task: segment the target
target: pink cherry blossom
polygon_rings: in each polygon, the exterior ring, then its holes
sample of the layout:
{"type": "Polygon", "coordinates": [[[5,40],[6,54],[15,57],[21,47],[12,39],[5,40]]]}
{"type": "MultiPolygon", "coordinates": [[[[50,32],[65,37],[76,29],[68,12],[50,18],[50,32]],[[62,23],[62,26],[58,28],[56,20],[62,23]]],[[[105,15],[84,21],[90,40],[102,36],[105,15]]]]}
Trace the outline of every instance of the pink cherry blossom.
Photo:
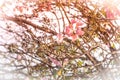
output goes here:
{"type": "Polygon", "coordinates": [[[119,15],[120,17],[120,11],[118,7],[114,5],[105,5],[104,8],[106,13],[106,17],[110,19],[114,19],[118,17],[119,15]],[[109,6],[110,6],[110,7],[109,8],[109,6]]]}
{"type": "Polygon", "coordinates": [[[71,21],[71,25],[72,24],[76,23],[76,20],[72,19],[71,21]]]}
{"type": "Polygon", "coordinates": [[[76,25],[76,27],[81,26],[84,24],[81,22],[77,22],[76,25]]]}
{"type": "Polygon", "coordinates": [[[84,34],[84,30],[83,32],[80,27],[78,29],[77,27],[76,33],[77,35],[82,36],[84,34]]]}
{"type": "Polygon", "coordinates": [[[40,80],[47,80],[49,79],[44,77],[40,80]]]}
{"type": "Polygon", "coordinates": [[[114,19],[114,15],[115,16],[113,12],[108,9],[106,9],[106,17],[110,19],[114,19]]]}
{"type": "Polygon", "coordinates": [[[62,67],[62,63],[61,65],[60,61],[56,60],[55,58],[49,57],[50,60],[57,66],[58,66],[62,67]]]}
{"type": "Polygon", "coordinates": [[[78,39],[78,35],[77,34],[73,34],[72,36],[71,34],[72,41],[74,41],[78,39]]]}
{"type": "Polygon", "coordinates": [[[57,42],[60,43],[63,41],[63,34],[62,33],[58,33],[57,36],[57,42]]]}
{"type": "Polygon", "coordinates": [[[120,10],[117,8],[116,7],[114,14],[115,16],[119,16],[120,18],[120,10]]]}
{"type": "Polygon", "coordinates": [[[72,41],[76,41],[74,40],[78,39],[78,36],[82,36],[84,33],[84,31],[82,31],[81,26],[83,26],[83,23],[79,21],[71,20],[71,24],[70,25],[66,27],[65,32],[66,35],[72,39],[72,41]]]}
{"type": "Polygon", "coordinates": [[[67,26],[65,30],[65,34],[68,34],[66,35],[71,36],[73,33],[73,27],[67,26]]]}

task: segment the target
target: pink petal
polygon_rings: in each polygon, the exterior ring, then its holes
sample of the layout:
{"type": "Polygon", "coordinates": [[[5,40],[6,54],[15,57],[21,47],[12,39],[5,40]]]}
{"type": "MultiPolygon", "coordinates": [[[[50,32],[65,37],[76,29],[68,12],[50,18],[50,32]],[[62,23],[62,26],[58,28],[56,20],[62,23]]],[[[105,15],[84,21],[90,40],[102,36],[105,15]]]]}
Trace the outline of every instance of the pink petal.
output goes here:
{"type": "Polygon", "coordinates": [[[77,22],[76,25],[76,27],[81,26],[84,24],[81,22],[77,22]]]}
{"type": "Polygon", "coordinates": [[[52,62],[58,66],[62,67],[62,64],[60,63],[61,62],[51,57],[48,58],[52,61],[52,62]]]}
{"type": "Polygon", "coordinates": [[[114,15],[120,16],[120,10],[119,9],[115,9],[114,15]]]}
{"type": "Polygon", "coordinates": [[[72,19],[71,21],[71,25],[72,24],[76,23],[76,20],[72,19]]]}
{"type": "Polygon", "coordinates": [[[57,36],[57,42],[60,43],[63,41],[63,34],[62,33],[58,33],[57,36]]]}
{"type": "Polygon", "coordinates": [[[85,32],[80,29],[82,28],[78,28],[76,31],[76,34],[82,36],[84,33],[85,32]]]}
{"type": "Polygon", "coordinates": [[[114,15],[115,16],[113,12],[108,9],[106,9],[106,14],[107,18],[112,19],[114,19],[114,15]]]}
{"type": "Polygon", "coordinates": [[[71,27],[69,26],[67,26],[65,30],[65,32],[69,37],[72,33],[73,35],[73,31],[71,27]]]}
{"type": "Polygon", "coordinates": [[[73,42],[74,41],[78,38],[78,35],[77,34],[73,34],[71,37],[73,42]]]}
{"type": "Polygon", "coordinates": [[[22,13],[23,11],[23,6],[16,6],[16,7],[18,10],[19,11],[22,13]]]}

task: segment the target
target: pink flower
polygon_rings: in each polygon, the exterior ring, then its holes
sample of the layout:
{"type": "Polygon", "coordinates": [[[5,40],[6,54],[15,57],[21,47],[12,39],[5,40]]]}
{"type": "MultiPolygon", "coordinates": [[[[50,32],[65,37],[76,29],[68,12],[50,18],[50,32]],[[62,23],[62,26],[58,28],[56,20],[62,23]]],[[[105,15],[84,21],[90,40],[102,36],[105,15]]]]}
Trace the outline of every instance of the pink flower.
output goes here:
{"type": "Polygon", "coordinates": [[[58,33],[57,36],[57,42],[60,43],[63,41],[63,34],[62,33],[58,33]]]}
{"type": "Polygon", "coordinates": [[[23,10],[23,6],[16,6],[16,7],[22,14],[23,10]]]}
{"type": "Polygon", "coordinates": [[[76,27],[81,26],[84,24],[81,22],[77,22],[76,25],[76,27]]]}
{"type": "Polygon", "coordinates": [[[76,23],[76,20],[72,19],[71,21],[71,25],[72,24],[76,23]]]}
{"type": "Polygon", "coordinates": [[[50,60],[56,65],[62,67],[62,63],[61,65],[60,61],[56,60],[55,58],[49,57],[50,60]]]}
{"type": "Polygon", "coordinates": [[[65,34],[68,34],[66,35],[71,36],[73,33],[73,28],[70,24],[70,26],[67,26],[65,30],[65,34]]]}
{"type": "Polygon", "coordinates": [[[79,26],[76,31],[76,33],[77,35],[82,36],[84,34],[84,30],[83,32],[79,26]]]}
{"type": "Polygon", "coordinates": [[[78,36],[82,36],[84,33],[85,32],[81,30],[81,26],[84,24],[82,22],[78,22],[74,20],[71,20],[71,24],[70,25],[66,27],[65,32],[65,34],[69,37],[71,37],[72,41],[76,41],[74,40],[78,39],[78,36]],[[75,25],[74,26],[74,24],[75,24],[75,25]]]}
{"type": "Polygon", "coordinates": [[[74,41],[78,39],[78,35],[77,34],[73,34],[72,36],[71,34],[72,41],[74,41]]]}
{"type": "Polygon", "coordinates": [[[116,8],[114,14],[115,15],[120,16],[120,10],[116,8]]]}
{"type": "Polygon", "coordinates": [[[114,19],[118,17],[119,15],[120,17],[120,10],[116,7],[115,6],[113,10],[110,6],[110,8],[106,6],[105,5],[104,9],[105,7],[106,17],[110,19],[114,19]]]}
{"type": "Polygon", "coordinates": [[[114,19],[114,15],[113,12],[108,9],[106,9],[106,17],[110,19],[114,19]]]}

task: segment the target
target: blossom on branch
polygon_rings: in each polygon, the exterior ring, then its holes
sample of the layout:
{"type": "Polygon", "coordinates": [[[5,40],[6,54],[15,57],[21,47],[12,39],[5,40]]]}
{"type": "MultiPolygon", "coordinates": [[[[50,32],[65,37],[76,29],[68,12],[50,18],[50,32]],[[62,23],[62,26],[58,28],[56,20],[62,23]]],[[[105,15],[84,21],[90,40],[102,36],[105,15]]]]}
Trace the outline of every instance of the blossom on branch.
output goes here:
{"type": "Polygon", "coordinates": [[[109,19],[114,19],[118,16],[120,16],[120,12],[117,8],[113,10],[106,8],[105,7],[106,17],[109,19]]]}
{"type": "Polygon", "coordinates": [[[119,15],[120,17],[120,11],[117,5],[119,5],[120,2],[118,0],[116,1],[110,0],[106,0],[104,1],[103,2],[103,8],[105,9],[106,17],[109,19],[114,19],[118,18],[119,15]],[[111,2],[112,2],[112,3],[111,4],[111,2]]]}
{"type": "Polygon", "coordinates": [[[75,19],[71,20],[71,24],[68,26],[66,26],[65,33],[67,36],[72,38],[72,41],[76,41],[74,40],[78,39],[78,37],[83,35],[84,33],[84,32],[81,28],[82,25],[83,27],[83,23],[75,20],[73,20],[75,19]]]}
{"type": "Polygon", "coordinates": [[[62,33],[58,33],[57,36],[57,42],[60,43],[63,41],[63,34],[62,33]]]}
{"type": "Polygon", "coordinates": [[[62,64],[60,63],[61,62],[56,59],[52,57],[49,57],[49,58],[52,62],[54,64],[57,66],[62,67],[62,64]]]}

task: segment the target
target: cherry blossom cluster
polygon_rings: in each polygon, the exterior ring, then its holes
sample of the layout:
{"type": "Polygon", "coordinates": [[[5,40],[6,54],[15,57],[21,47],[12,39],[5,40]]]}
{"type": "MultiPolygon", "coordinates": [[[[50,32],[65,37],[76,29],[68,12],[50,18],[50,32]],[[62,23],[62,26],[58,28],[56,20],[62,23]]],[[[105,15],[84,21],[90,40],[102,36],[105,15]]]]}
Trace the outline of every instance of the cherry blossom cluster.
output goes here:
{"type": "Polygon", "coordinates": [[[38,10],[41,11],[50,11],[52,9],[51,4],[51,2],[49,1],[45,1],[37,4],[40,4],[38,6],[38,10]]]}
{"type": "MultiPolygon", "coordinates": [[[[70,24],[69,25],[65,27],[64,33],[65,35],[73,41],[77,40],[79,37],[80,35],[81,37],[84,33],[84,32],[81,28],[82,25],[83,27],[84,23],[83,22],[75,20],[76,19],[72,19],[70,24]]],[[[62,33],[58,33],[60,34],[57,34],[58,40],[57,40],[60,44],[63,40],[63,34],[62,33]]]]}
{"type": "Polygon", "coordinates": [[[116,9],[112,10],[106,7],[105,9],[106,15],[107,18],[110,19],[116,19],[116,17],[120,16],[120,12],[119,9],[115,8],[116,9]]]}
{"type": "Polygon", "coordinates": [[[105,9],[106,17],[106,18],[111,19],[115,19],[119,17],[120,17],[120,10],[118,4],[119,6],[120,2],[119,0],[104,0],[102,4],[100,5],[103,5],[104,11],[105,9]]]}
{"type": "Polygon", "coordinates": [[[67,26],[66,26],[65,30],[65,34],[73,40],[71,41],[74,41],[80,37],[78,36],[82,36],[84,33],[84,32],[81,28],[82,25],[83,27],[83,23],[81,21],[77,21],[73,19],[72,19],[70,24],[67,26]]]}

